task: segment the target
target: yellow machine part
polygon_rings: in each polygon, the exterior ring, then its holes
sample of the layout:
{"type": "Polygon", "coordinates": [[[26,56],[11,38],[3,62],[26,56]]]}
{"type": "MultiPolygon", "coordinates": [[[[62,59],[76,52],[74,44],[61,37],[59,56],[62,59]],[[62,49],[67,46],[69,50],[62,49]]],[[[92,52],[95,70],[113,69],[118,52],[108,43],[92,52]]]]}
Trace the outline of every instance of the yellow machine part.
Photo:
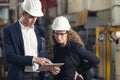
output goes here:
{"type": "Polygon", "coordinates": [[[100,62],[98,66],[98,76],[102,77],[103,78],[105,79],[103,80],[111,80],[111,75],[112,77],[111,72],[111,41],[109,39],[111,35],[111,33],[116,31],[120,31],[120,27],[111,27],[109,31],[105,34],[106,39],[102,41],[100,41],[98,40],[100,35],[106,30],[105,27],[97,27],[96,30],[96,55],[100,58],[100,62]]]}

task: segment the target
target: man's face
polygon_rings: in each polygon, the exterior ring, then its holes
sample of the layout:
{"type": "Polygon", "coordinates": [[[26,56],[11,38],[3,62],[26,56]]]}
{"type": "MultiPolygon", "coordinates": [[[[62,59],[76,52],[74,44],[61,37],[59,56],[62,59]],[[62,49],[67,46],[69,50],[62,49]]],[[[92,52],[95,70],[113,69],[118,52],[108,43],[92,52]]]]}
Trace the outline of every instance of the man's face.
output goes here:
{"type": "Polygon", "coordinates": [[[26,27],[30,27],[35,24],[35,23],[37,19],[37,17],[35,17],[27,13],[24,13],[23,16],[24,20],[24,24],[26,27]]]}

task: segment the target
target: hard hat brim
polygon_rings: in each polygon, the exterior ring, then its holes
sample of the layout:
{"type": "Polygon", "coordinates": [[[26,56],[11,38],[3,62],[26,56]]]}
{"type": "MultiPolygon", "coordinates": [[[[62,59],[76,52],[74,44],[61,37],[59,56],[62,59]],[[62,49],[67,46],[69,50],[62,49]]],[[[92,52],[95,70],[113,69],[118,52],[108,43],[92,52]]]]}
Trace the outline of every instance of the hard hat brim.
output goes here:
{"type": "Polygon", "coordinates": [[[37,17],[41,17],[45,15],[40,11],[41,12],[30,12],[26,10],[25,10],[27,13],[31,15],[37,17]]]}

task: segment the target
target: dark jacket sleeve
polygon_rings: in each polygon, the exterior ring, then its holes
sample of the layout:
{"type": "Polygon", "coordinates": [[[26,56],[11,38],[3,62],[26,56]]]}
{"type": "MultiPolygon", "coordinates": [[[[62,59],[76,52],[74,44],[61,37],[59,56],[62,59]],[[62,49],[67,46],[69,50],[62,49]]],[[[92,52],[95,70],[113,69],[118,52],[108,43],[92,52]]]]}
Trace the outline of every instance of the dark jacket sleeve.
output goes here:
{"type": "Polygon", "coordinates": [[[8,26],[4,28],[3,28],[2,32],[3,31],[2,35],[3,33],[2,37],[3,45],[3,52],[6,59],[8,63],[21,66],[28,65],[32,65],[32,62],[33,56],[24,56],[24,52],[23,47],[20,42],[21,42],[20,39],[17,34],[21,34],[19,33],[18,33],[13,29],[16,27],[18,27],[14,25],[15,27],[8,26]]]}
{"type": "Polygon", "coordinates": [[[89,70],[91,68],[95,66],[100,62],[99,58],[94,55],[96,54],[94,54],[81,46],[80,44],[76,43],[74,43],[73,46],[74,52],[75,50],[74,54],[77,54],[80,61],[81,62],[79,66],[81,67],[79,69],[78,67],[78,72],[85,72],[89,70]]]}

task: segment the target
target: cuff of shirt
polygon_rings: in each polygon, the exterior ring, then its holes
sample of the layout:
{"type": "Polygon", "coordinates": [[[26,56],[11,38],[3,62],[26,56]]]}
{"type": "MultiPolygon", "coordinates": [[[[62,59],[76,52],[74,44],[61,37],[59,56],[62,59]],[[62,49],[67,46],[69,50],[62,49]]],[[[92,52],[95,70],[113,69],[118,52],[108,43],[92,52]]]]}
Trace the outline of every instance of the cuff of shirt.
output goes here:
{"type": "Polygon", "coordinates": [[[32,63],[34,63],[35,59],[35,57],[33,55],[32,63]]]}

